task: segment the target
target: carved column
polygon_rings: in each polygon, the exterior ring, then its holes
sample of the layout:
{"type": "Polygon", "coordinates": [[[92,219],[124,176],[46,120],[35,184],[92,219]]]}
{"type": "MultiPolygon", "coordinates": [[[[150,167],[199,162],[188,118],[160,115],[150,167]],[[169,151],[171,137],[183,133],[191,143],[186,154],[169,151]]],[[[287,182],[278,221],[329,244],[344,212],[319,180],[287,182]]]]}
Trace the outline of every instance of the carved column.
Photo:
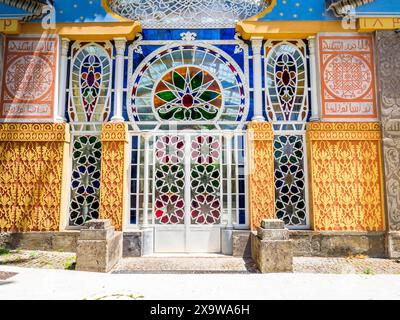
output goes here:
{"type": "Polygon", "coordinates": [[[123,91],[124,69],[124,60],[126,44],[126,38],[114,38],[116,50],[115,75],[115,84],[114,107],[114,116],[112,117],[112,121],[124,121],[123,116],[123,91]]]}
{"type": "Polygon", "coordinates": [[[386,196],[388,228],[388,251],[390,257],[395,258],[400,258],[400,98],[399,94],[400,90],[400,34],[393,31],[377,31],[376,36],[377,76],[378,80],[379,98],[383,131],[383,144],[384,166],[386,189],[386,196]]]}
{"type": "Polygon", "coordinates": [[[263,110],[263,103],[262,80],[262,56],[261,58],[262,40],[264,39],[257,37],[252,37],[251,39],[253,54],[253,84],[254,106],[254,116],[252,120],[257,121],[264,121],[263,110]]]}
{"type": "Polygon", "coordinates": [[[58,108],[56,120],[62,122],[66,121],[65,115],[66,109],[66,97],[67,77],[68,55],[70,40],[66,38],[62,38],[61,43],[61,49],[60,66],[59,73],[58,104],[58,108]]]}
{"type": "Polygon", "coordinates": [[[249,187],[250,226],[252,230],[256,230],[263,219],[275,219],[275,199],[274,176],[273,142],[274,136],[271,123],[265,122],[253,122],[249,124],[247,135],[248,144],[249,187]]]}
{"type": "Polygon", "coordinates": [[[102,136],[101,180],[100,205],[100,215],[101,219],[109,219],[116,230],[122,230],[125,212],[126,196],[127,163],[128,139],[128,128],[126,123],[116,122],[112,122],[103,125],[102,136]]]}

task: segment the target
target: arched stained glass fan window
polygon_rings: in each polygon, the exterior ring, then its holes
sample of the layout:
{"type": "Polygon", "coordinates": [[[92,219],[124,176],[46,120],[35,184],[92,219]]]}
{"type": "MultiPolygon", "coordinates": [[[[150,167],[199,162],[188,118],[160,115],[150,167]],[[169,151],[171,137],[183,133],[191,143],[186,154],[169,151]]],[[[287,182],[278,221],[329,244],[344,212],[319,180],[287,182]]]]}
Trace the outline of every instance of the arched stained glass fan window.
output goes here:
{"type": "Polygon", "coordinates": [[[209,46],[184,45],[180,46],[163,47],[149,55],[136,70],[132,77],[129,100],[130,104],[129,113],[131,120],[142,123],[146,122],[159,123],[171,121],[190,123],[206,123],[241,122],[246,120],[248,109],[248,101],[247,84],[243,73],[237,63],[221,50],[215,47],[209,46]]]}
{"type": "Polygon", "coordinates": [[[110,113],[110,104],[112,65],[111,61],[112,53],[112,44],[106,43],[104,47],[98,44],[91,43],[79,48],[81,43],[76,43],[73,47],[73,54],[71,66],[71,81],[70,85],[71,95],[71,101],[69,109],[69,115],[72,122],[102,122],[108,120],[110,113]]]}
{"type": "Polygon", "coordinates": [[[265,65],[267,106],[267,115],[269,120],[279,122],[289,122],[293,121],[298,122],[306,121],[308,113],[307,84],[307,65],[305,55],[305,43],[299,40],[295,42],[278,42],[268,41],[266,44],[266,61],[265,65]]]}

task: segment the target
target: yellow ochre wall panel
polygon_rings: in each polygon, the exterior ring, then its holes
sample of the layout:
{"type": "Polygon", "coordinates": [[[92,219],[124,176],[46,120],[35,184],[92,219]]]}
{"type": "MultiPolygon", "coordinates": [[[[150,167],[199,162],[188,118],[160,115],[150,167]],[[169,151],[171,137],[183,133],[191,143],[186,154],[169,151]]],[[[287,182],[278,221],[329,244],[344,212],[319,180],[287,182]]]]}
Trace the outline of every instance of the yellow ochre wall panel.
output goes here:
{"type": "Polygon", "coordinates": [[[260,224],[263,219],[275,219],[275,200],[274,177],[273,142],[274,137],[271,123],[265,122],[253,122],[249,124],[247,133],[248,145],[249,180],[249,195],[250,217],[250,225],[252,230],[255,230],[260,224]]]}
{"type": "Polygon", "coordinates": [[[68,124],[0,124],[0,231],[58,231],[60,227],[60,219],[61,203],[63,196],[64,169],[65,153],[68,149],[69,137],[68,124]]]}
{"type": "Polygon", "coordinates": [[[100,205],[100,215],[101,219],[109,219],[116,230],[122,230],[124,214],[125,202],[124,195],[127,194],[126,186],[127,172],[126,162],[127,158],[128,136],[127,123],[113,122],[103,125],[102,136],[101,180],[100,205]]]}
{"type": "Polygon", "coordinates": [[[385,231],[381,146],[381,131],[379,123],[308,123],[307,128],[307,134],[309,149],[309,157],[313,227],[316,231],[385,231]]]}

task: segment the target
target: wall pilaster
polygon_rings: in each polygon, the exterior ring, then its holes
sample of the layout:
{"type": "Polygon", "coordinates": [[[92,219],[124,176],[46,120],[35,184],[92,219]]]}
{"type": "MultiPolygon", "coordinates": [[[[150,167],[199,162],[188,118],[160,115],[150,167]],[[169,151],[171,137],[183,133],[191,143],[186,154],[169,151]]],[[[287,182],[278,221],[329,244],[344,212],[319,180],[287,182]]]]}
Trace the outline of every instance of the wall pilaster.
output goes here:
{"type": "Polygon", "coordinates": [[[124,218],[126,189],[128,149],[128,127],[126,123],[120,122],[111,122],[103,125],[102,134],[102,147],[101,170],[100,214],[101,219],[109,219],[116,230],[122,230],[124,218]]]}
{"type": "Polygon", "coordinates": [[[388,229],[388,246],[389,256],[393,258],[400,258],[400,94],[400,34],[393,31],[377,31],[376,36],[377,78],[378,86],[379,90],[378,101],[383,131],[382,135],[383,143],[384,165],[388,229]]]}
{"type": "Polygon", "coordinates": [[[249,186],[250,225],[252,230],[256,230],[263,219],[275,219],[275,198],[274,175],[273,141],[274,137],[271,123],[267,122],[253,122],[249,124],[247,133],[248,145],[249,186]]]}

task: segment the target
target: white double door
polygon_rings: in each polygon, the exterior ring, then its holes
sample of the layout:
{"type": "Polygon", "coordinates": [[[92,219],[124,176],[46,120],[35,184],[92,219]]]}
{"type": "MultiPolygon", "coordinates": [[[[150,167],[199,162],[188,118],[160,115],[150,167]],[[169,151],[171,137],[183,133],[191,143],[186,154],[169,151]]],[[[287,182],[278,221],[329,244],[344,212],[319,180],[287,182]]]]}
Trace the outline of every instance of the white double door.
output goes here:
{"type": "Polygon", "coordinates": [[[162,134],[154,137],[153,188],[154,201],[153,205],[154,251],[158,253],[221,253],[221,232],[223,216],[222,212],[222,136],[215,134],[180,133],[176,134],[162,134]]]}

